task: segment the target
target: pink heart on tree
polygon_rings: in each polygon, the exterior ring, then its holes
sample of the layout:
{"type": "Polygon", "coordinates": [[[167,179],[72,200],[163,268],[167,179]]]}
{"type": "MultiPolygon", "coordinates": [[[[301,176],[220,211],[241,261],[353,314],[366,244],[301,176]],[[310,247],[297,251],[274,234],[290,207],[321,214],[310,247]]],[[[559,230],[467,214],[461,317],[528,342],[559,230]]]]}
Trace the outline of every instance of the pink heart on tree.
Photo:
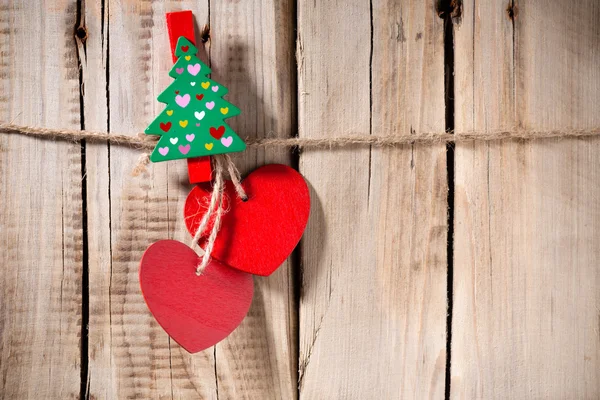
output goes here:
{"type": "Polygon", "coordinates": [[[196,76],[199,72],[201,67],[200,68],[200,64],[196,63],[197,64],[191,65],[191,64],[187,66],[188,74],[189,72],[192,76],[196,76]]]}
{"type": "Polygon", "coordinates": [[[213,92],[217,92],[219,88],[218,86],[212,86],[212,90],[213,92]]]}
{"type": "Polygon", "coordinates": [[[195,136],[195,134],[188,134],[186,135],[186,139],[188,142],[192,142],[194,140],[195,136]]]}
{"type": "Polygon", "coordinates": [[[223,146],[227,147],[231,146],[231,145],[233,141],[233,137],[231,136],[227,137],[225,137],[221,138],[221,142],[223,145],[223,146]]]}
{"type": "Polygon", "coordinates": [[[215,105],[214,101],[210,101],[212,102],[208,102],[207,101],[206,106],[209,110],[212,110],[213,109],[215,105]]]}
{"type": "Polygon", "coordinates": [[[186,144],[185,146],[181,145],[179,145],[178,150],[184,155],[186,155],[190,150],[190,144],[186,144]]]}
{"type": "Polygon", "coordinates": [[[182,96],[181,95],[177,95],[175,99],[177,104],[181,107],[184,108],[189,104],[190,100],[190,95],[188,94],[186,94],[182,96]]]}
{"type": "Polygon", "coordinates": [[[182,74],[184,70],[184,68],[176,68],[176,73],[178,74],[182,74]]]}
{"type": "Polygon", "coordinates": [[[169,150],[169,148],[167,147],[159,147],[158,149],[159,153],[163,156],[166,156],[168,154],[169,150]]]}

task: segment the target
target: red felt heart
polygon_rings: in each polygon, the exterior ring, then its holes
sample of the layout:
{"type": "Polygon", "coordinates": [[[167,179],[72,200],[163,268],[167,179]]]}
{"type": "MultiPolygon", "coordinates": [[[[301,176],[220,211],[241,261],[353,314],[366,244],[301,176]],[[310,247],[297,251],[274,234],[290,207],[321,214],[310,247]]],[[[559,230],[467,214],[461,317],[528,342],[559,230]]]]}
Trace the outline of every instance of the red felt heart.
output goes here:
{"type": "Polygon", "coordinates": [[[223,135],[225,131],[225,127],[223,126],[217,127],[219,128],[210,127],[210,135],[216,139],[219,140],[223,135]]]}
{"type": "Polygon", "coordinates": [[[139,275],[140,283],[144,298],[150,310],[158,322],[171,337],[191,354],[210,347],[227,337],[241,322],[247,313],[251,303],[253,292],[253,281],[252,276],[224,265],[213,259],[201,275],[197,276],[195,271],[200,259],[198,255],[186,245],[174,240],[161,240],[149,246],[142,257],[139,275]]]}
{"type": "Polygon", "coordinates": [[[179,94],[180,93],[177,89],[175,92],[175,94],[179,94]]]}
{"type": "Polygon", "coordinates": [[[189,46],[181,46],[181,48],[183,52],[187,52],[189,48],[189,46]]]}
{"type": "Polygon", "coordinates": [[[163,132],[168,132],[170,129],[172,125],[172,123],[171,122],[163,123],[161,121],[160,126],[161,130],[165,131],[163,132]]]}
{"type": "Polygon", "coordinates": [[[197,101],[198,100],[202,100],[204,96],[203,94],[196,94],[197,101]]]}
{"type": "MultiPolygon", "coordinates": [[[[246,203],[239,199],[231,182],[227,181],[225,187],[225,201],[224,209],[228,211],[222,216],[222,224],[215,243],[212,256],[227,265],[252,274],[267,276],[276,270],[291,253],[301,238],[309,216],[310,202],[308,188],[302,176],[295,170],[285,165],[273,164],[259,168],[251,173],[242,183],[248,197],[246,203]]],[[[207,207],[211,194],[209,185],[195,186],[187,197],[184,212],[186,225],[190,233],[194,234],[207,207]]]]}

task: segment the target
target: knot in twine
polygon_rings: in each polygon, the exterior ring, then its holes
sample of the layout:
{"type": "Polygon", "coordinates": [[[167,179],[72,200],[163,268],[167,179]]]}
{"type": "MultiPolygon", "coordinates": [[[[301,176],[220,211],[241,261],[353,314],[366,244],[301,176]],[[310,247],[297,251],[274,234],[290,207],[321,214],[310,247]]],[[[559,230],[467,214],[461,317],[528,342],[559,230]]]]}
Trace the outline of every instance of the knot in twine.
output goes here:
{"type": "Polygon", "coordinates": [[[213,225],[203,250],[204,253],[196,269],[196,275],[201,275],[211,260],[211,254],[220,228],[223,211],[223,205],[224,173],[226,169],[235,189],[238,197],[243,201],[247,201],[248,198],[241,184],[240,173],[231,159],[226,153],[225,155],[217,155],[212,157],[215,177],[212,191],[208,208],[201,221],[196,231],[192,240],[191,247],[193,248],[198,245],[206,230],[211,219],[214,217],[213,225]]]}

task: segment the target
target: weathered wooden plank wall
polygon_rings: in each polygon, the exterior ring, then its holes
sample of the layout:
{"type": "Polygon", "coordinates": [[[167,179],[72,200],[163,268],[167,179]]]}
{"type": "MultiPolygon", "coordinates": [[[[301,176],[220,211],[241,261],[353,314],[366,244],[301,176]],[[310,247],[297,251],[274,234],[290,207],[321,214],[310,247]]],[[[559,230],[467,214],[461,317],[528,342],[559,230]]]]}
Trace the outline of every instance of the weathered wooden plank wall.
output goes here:
{"type": "MultiPolygon", "coordinates": [[[[0,381],[1,398],[321,399],[472,398],[600,398],[600,270],[600,223],[597,139],[517,143],[462,144],[448,150],[442,145],[383,149],[353,148],[313,151],[250,150],[234,157],[243,174],[264,163],[281,162],[297,166],[309,182],[312,200],[311,218],[299,252],[269,278],[255,278],[255,298],[248,317],[230,337],[212,349],[190,356],[168,337],[149,314],[139,290],[138,263],[145,248],[153,241],[169,238],[190,242],[182,221],[183,202],[189,190],[185,163],[155,164],[141,177],[130,176],[139,152],[105,144],[71,144],[0,135],[0,381]]],[[[244,111],[229,123],[244,136],[319,137],[343,134],[404,135],[427,131],[511,128],[541,129],[598,127],[600,94],[600,10],[594,2],[532,1],[522,4],[513,0],[426,2],[410,0],[354,0],[341,3],[303,1],[59,1],[42,3],[0,0],[0,120],[41,126],[94,129],[136,135],[162,109],[155,97],[167,86],[171,67],[164,13],[192,8],[200,31],[210,25],[200,57],[212,64],[214,78],[230,88],[227,99],[244,111]],[[447,30],[435,9],[449,13],[449,4],[460,4],[447,30]]]]}

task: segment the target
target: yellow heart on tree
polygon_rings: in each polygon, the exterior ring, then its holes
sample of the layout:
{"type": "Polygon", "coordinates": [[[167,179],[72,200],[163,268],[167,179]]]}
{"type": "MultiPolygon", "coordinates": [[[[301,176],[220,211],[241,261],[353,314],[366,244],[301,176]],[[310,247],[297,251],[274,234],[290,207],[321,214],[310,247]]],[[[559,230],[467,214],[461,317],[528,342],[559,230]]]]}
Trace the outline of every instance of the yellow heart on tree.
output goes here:
{"type": "Polygon", "coordinates": [[[223,107],[225,108],[220,108],[220,112],[225,115],[226,114],[228,113],[229,109],[228,107],[223,107]]]}
{"type": "Polygon", "coordinates": [[[172,116],[173,114],[173,110],[167,110],[166,113],[168,116],[172,116]]]}
{"type": "Polygon", "coordinates": [[[206,81],[208,82],[202,82],[201,85],[204,89],[208,89],[209,85],[210,87],[210,82],[206,81]]]}
{"type": "Polygon", "coordinates": [[[185,60],[188,61],[191,59],[191,56],[187,55],[189,56],[185,56],[185,60]]]}
{"type": "Polygon", "coordinates": [[[180,122],[179,120],[179,125],[183,128],[185,128],[188,124],[188,120],[181,120],[180,122]]]}
{"type": "Polygon", "coordinates": [[[213,143],[206,143],[205,146],[206,149],[210,151],[210,149],[211,151],[214,145],[213,143]]]}

